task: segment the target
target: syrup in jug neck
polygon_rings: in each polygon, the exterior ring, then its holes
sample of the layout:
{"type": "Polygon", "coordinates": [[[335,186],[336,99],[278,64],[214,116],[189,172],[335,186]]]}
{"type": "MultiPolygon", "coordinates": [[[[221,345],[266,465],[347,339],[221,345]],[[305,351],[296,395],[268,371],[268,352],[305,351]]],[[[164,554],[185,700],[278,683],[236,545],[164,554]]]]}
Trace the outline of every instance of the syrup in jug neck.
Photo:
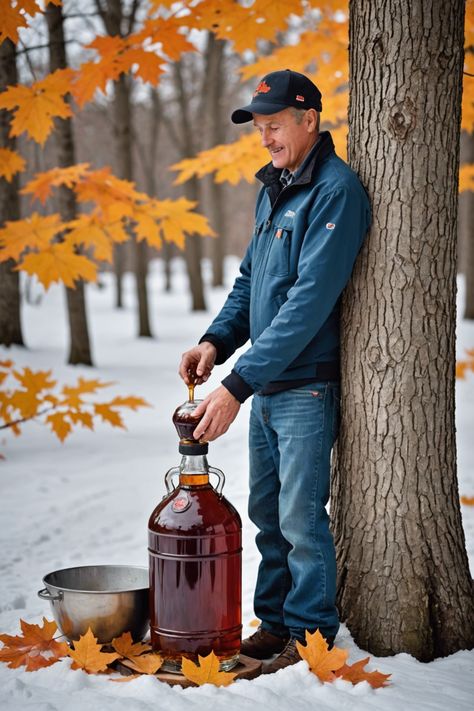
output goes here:
{"type": "Polygon", "coordinates": [[[179,480],[180,486],[200,486],[209,484],[209,467],[206,455],[204,454],[184,454],[179,467],[179,480]]]}

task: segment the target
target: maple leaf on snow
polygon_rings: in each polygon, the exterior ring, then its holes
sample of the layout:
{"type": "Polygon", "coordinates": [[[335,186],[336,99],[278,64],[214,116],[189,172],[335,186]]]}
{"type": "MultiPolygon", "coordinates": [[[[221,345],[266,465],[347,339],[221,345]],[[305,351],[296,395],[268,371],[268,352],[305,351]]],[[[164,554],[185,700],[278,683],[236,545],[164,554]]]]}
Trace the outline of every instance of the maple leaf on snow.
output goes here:
{"type": "Polygon", "coordinates": [[[82,635],[79,640],[74,642],[74,649],[69,649],[68,654],[73,660],[71,667],[73,669],[82,669],[88,673],[98,673],[107,669],[107,666],[117,659],[122,655],[115,653],[106,653],[101,651],[103,645],[99,644],[90,627],[89,627],[85,635],[82,635]]]}
{"type": "Polygon", "coordinates": [[[328,651],[328,643],[318,629],[312,634],[307,631],[305,632],[306,646],[297,641],[296,645],[301,658],[307,662],[311,671],[322,681],[333,681],[335,677],[335,672],[345,664],[348,656],[348,651],[334,647],[328,651]]]}
{"type": "Polygon", "coordinates": [[[41,626],[20,620],[22,636],[13,636],[5,634],[0,634],[0,640],[4,645],[0,652],[0,661],[6,663],[11,668],[26,667],[26,671],[34,671],[40,668],[50,666],[68,654],[68,645],[64,642],[57,642],[53,637],[57,630],[57,624],[53,621],[49,621],[43,617],[43,625],[41,626]]]}
{"type": "Polygon", "coordinates": [[[366,665],[369,662],[370,656],[351,665],[347,665],[345,664],[335,672],[336,677],[349,681],[354,685],[363,681],[367,681],[373,688],[381,688],[387,685],[387,682],[391,674],[384,674],[376,670],[371,672],[364,669],[366,665]]]}
{"type": "Polygon", "coordinates": [[[219,670],[219,658],[212,652],[205,657],[198,655],[199,665],[196,664],[191,660],[182,657],[182,672],[185,677],[199,686],[208,683],[218,686],[227,686],[232,683],[236,675],[235,673],[224,672],[219,670]]]}

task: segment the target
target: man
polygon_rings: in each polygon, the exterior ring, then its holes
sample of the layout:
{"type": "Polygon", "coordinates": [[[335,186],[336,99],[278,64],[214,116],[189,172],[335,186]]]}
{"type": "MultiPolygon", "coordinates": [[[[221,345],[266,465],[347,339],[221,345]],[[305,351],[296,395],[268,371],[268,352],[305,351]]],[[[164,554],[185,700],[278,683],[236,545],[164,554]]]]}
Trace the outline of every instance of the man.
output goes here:
{"type": "Polygon", "coordinates": [[[207,380],[214,365],[222,363],[250,338],[251,346],[237,361],[233,370],[196,410],[196,416],[205,413],[193,436],[213,441],[228,429],[246,398],[253,394],[249,433],[250,465],[249,516],[259,529],[256,540],[261,556],[254,602],[256,616],[262,621],[258,631],[242,643],[242,653],[262,660],[278,654],[263,670],[268,674],[300,661],[295,642],[305,640],[305,630],[320,630],[332,647],[339,625],[335,602],[336,573],[335,552],[325,507],[329,497],[330,457],[339,422],[339,302],[370,221],[369,201],[356,175],[335,153],[329,132],[318,133],[322,94],[306,76],[287,70],[270,73],[258,84],[250,104],[232,113],[233,123],[253,121],[272,160],[255,175],[263,184],[257,200],[255,230],[240,269],[240,273],[222,309],[196,347],[183,354],[179,372],[187,383],[189,370],[196,370],[199,382],[207,380]]]}

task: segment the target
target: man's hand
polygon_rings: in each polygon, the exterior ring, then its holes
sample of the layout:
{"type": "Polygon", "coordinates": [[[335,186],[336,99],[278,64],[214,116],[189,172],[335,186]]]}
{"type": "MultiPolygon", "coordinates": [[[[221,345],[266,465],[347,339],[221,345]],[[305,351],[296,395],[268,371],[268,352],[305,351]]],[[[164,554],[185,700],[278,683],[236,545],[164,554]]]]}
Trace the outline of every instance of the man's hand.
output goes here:
{"type": "Polygon", "coordinates": [[[200,384],[208,380],[214,365],[217,353],[215,346],[209,342],[205,341],[182,354],[182,359],[179,368],[179,374],[186,384],[190,385],[189,371],[196,373],[195,384],[200,384]]]}
{"type": "Polygon", "coordinates": [[[213,441],[226,432],[238,414],[240,407],[240,403],[224,386],[220,386],[206,397],[204,401],[194,411],[193,416],[199,417],[203,412],[205,413],[201,421],[193,432],[193,437],[198,441],[201,437],[206,441],[213,441]]]}

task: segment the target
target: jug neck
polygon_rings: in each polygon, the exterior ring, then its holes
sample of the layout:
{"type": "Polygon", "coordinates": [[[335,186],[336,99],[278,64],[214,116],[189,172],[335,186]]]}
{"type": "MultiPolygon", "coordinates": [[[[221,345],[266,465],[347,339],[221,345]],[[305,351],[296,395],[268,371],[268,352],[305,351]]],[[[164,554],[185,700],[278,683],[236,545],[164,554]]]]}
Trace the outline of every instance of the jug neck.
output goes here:
{"type": "Polygon", "coordinates": [[[205,455],[199,454],[201,455],[183,455],[179,469],[179,482],[181,486],[200,486],[209,484],[209,466],[205,455]]]}

